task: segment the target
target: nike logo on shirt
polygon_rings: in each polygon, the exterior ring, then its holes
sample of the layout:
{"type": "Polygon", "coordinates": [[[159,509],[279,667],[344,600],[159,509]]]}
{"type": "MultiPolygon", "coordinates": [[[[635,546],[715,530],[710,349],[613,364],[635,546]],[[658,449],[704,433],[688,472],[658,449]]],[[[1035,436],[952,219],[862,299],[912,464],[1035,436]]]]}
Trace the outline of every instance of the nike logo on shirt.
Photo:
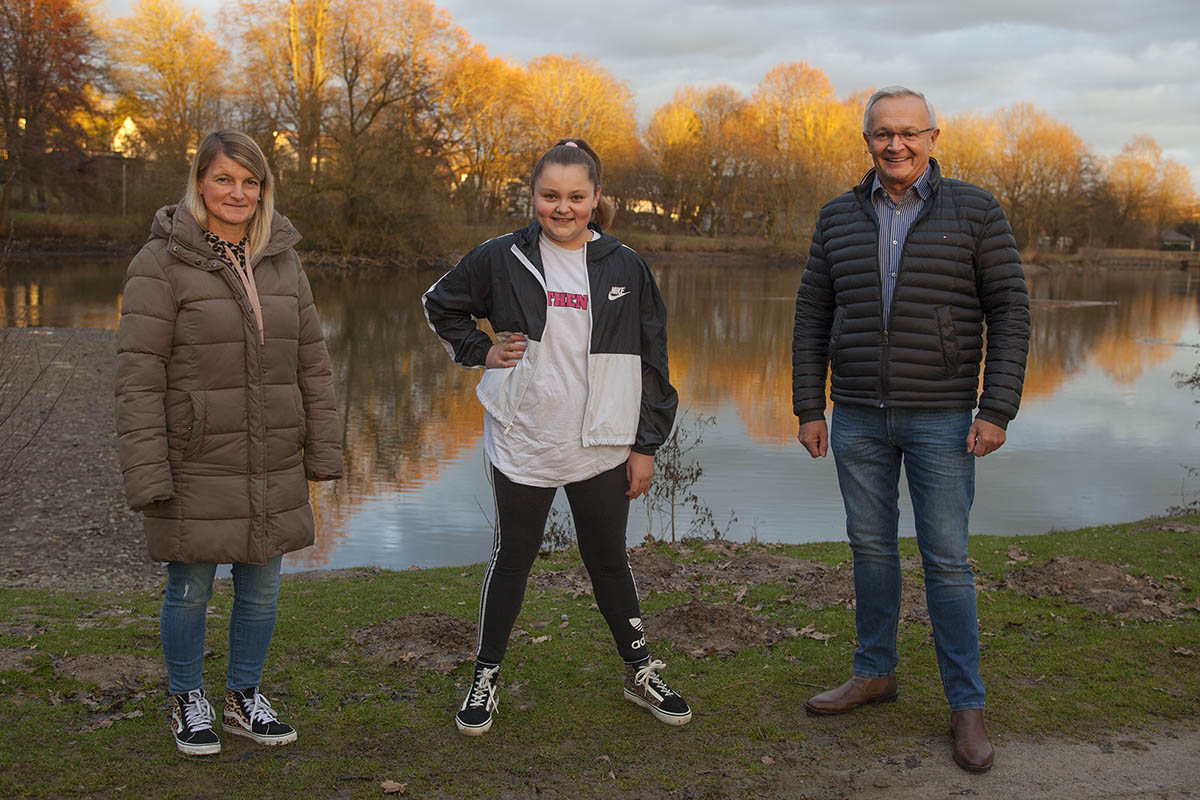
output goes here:
{"type": "Polygon", "coordinates": [[[615,286],[610,289],[608,296],[609,301],[618,299],[629,294],[629,292],[624,286],[615,286]]]}

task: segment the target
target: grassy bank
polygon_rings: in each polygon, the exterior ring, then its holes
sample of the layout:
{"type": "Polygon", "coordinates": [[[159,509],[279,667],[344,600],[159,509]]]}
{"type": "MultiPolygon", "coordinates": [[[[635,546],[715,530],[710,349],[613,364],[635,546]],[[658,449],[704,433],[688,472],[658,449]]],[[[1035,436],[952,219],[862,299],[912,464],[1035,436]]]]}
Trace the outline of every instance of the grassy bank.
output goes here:
{"type": "Polygon", "coordinates": [[[62,214],[14,211],[10,213],[13,239],[33,249],[69,245],[103,249],[135,247],[145,241],[148,230],[147,220],[136,216],[129,216],[94,214],[62,214]]]}
{"type": "MultiPolygon", "coordinates": [[[[329,577],[287,576],[282,590],[279,622],[263,688],[301,734],[296,744],[272,750],[226,734],[220,756],[197,762],[177,756],[168,732],[157,636],[158,593],[76,594],[0,589],[0,784],[19,797],[380,797],[384,780],[407,785],[406,797],[591,796],[720,797],[797,789],[807,777],[834,791],[849,759],[912,747],[921,759],[923,740],[944,735],[946,717],[912,541],[906,540],[899,702],[838,718],[809,718],[798,712],[806,696],[847,677],[854,641],[846,545],[779,546],[691,542],[638,547],[632,556],[642,589],[647,632],[670,682],[690,699],[697,717],[678,730],[660,724],[621,698],[619,665],[574,553],[539,561],[504,668],[500,707],[492,733],[476,740],[457,735],[451,719],[467,683],[481,566],[398,572],[353,569],[329,577]]],[[[1112,730],[1200,724],[1200,518],[1193,516],[1021,538],[975,537],[970,546],[978,571],[983,657],[991,726],[999,742],[1032,737],[1090,737],[1112,730]]],[[[213,603],[205,675],[210,694],[222,687],[230,586],[223,582],[213,603]]]]}
{"type": "MultiPolygon", "coordinates": [[[[75,247],[103,249],[135,249],[146,240],[149,219],[137,215],[69,214],[15,211],[10,214],[13,239],[29,249],[75,247]]],[[[619,222],[613,232],[625,243],[642,252],[717,253],[734,253],[802,257],[807,254],[808,242],[781,243],[759,237],[712,237],[678,234],[663,234],[621,226],[619,222]]],[[[477,223],[452,225],[442,239],[446,251],[442,256],[412,260],[414,264],[448,265],[477,244],[521,226],[525,221],[514,218],[487,224],[477,223]]],[[[408,265],[396,263],[395,254],[351,255],[309,250],[306,259],[316,264],[348,269],[369,268],[392,268],[408,265]]]]}

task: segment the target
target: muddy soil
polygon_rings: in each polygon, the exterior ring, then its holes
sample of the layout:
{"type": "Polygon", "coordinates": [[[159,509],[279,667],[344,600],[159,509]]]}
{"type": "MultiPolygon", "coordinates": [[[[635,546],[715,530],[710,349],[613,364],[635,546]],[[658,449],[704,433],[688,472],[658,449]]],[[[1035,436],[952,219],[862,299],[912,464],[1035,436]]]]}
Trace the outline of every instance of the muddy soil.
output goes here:
{"type": "MultiPolygon", "coordinates": [[[[716,561],[680,563],[651,547],[641,546],[630,549],[630,564],[641,595],[648,596],[658,593],[691,592],[707,583],[743,587],[767,583],[777,584],[784,590],[783,600],[815,610],[836,606],[854,609],[853,571],[849,564],[834,565],[767,552],[750,545],[722,542],[704,546],[715,547],[726,558],[716,561]]],[[[590,580],[583,565],[565,569],[537,572],[531,576],[530,585],[540,589],[561,591],[574,598],[591,594],[590,580]]],[[[923,582],[919,579],[920,559],[906,558],[902,560],[903,577],[901,615],[907,621],[928,621],[923,582]]],[[[677,552],[686,557],[695,551],[681,546],[677,552]]]]}
{"type": "Polygon", "coordinates": [[[408,664],[446,674],[462,663],[473,660],[476,641],[475,625],[460,618],[437,612],[418,612],[397,617],[373,626],[356,629],[351,636],[364,656],[380,659],[391,665],[408,664]]]}
{"type": "Polygon", "coordinates": [[[54,670],[60,676],[94,686],[101,692],[133,690],[147,683],[158,685],[165,682],[166,672],[161,659],[119,654],[83,654],[54,660],[54,670]]]}
{"type": "Polygon", "coordinates": [[[1177,594],[1182,586],[1169,580],[1161,584],[1148,576],[1136,577],[1114,565],[1074,556],[1060,556],[1043,563],[1033,564],[1010,573],[1000,585],[1005,588],[1012,589],[1034,597],[1058,596],[1098,614],[1111,615],[1123,619],[1149,621],[1175,618],[1183,609],[1196,610],[1197,603],[1185,605],[1177,602],[1177,594]]]}
{"type": "Polygon", "coordinates": [[[695,658],[717,657],[722,658],[734,655],[743,648],[764,645],[771,645],[785,638],[799,636],[797,629],[788,627],[734,604],[715,605],[693,599],[689,604],[646,615],[643,622],[649,641],[669,641],[674,648],[695,658]]]}

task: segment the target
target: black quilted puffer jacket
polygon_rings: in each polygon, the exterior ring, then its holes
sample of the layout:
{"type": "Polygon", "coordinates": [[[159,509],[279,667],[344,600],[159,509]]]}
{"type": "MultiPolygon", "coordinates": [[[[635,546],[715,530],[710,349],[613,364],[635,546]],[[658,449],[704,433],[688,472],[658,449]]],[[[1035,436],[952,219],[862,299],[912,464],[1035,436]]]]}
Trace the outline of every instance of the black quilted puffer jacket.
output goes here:
{"type": "Polygon", "coordinates": [[[826,369],[831,371],[831,399],[838,404],[973,410],[979,404],[978,417],[1005,428],[1017,412],[1023,384],[1030,329],[1028,293],[1015,241],[1002,209],[988,192],[965,182],[942,178],[936,161],[931,159],[930,198],[906,238],[886,329],[883,322],[881,277],[877,253],[878,220],[869,195],[874,175],[872,171],[857,187],[827,203],[820,213],[797,298],[793,344],[793,406],[801,424],[824,417],[826,369]],[[986,320],[987,354],[982,393],[978,390],[986,320]]]}

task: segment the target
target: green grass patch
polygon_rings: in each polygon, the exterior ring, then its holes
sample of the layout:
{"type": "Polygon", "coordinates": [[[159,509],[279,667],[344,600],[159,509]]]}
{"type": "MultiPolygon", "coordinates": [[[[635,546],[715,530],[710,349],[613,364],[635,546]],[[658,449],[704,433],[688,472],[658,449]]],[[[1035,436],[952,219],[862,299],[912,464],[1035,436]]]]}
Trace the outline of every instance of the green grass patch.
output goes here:
{"type": "MultiPolygon", "coordinates": [[[[899,633],[901,694],[898,701],[834,719],[798,714],[807,697],[848,677],[854,645],[854,613],[841,605],[814,610],[801,604],[795,583],[770,581],[747,586],[720,579],[719,565],[757,552],[848,565],[849,548],[839,543],[787,546],[747,544],[722,552],[692,540],[651,547],[679,564],[709,565],[708,577],[689,590],[647,594],[642,601],[647,618],[692,601],[739,606],[777,628],[814,629],[832,639],[787,636],[770,646],[748,646],[725,658],[696,659],[666,647],[669,635],[660,636],[654,654],[669,663],[664,676],[691,701],[696,715],[690,725],[670,729],[621,698],[622,667],[590,595],[531,584],[503,670],[500,707],[492,733],[473,740],[458,735],[451,719],[470,678],[469,662],[444,673],[369,653],[364,642],[385,647],[398,642],[371,640],[373,626],[402,626],[410,614],[441,614],[472,639],[482,565],[401,572],[363,570],[325,581],[286,576],[263,688],[301,735],[294,745],[268,749],[226,734],[220,756],[193,761],[177,756],[166,725],[167,698],[160,664],[157,592],[90,594],[0,589],[0,783],[20,797],[379,797],[385,779],[408,784],[407,796],[434,797],[563,795],[589,797],[672,795],[724,797],[732,786],[768,789],[777,778],[763,758],[841,759],[860,748],[883,754],[945,732],[947,716],[928,622],[904,620],[899,633]]],[[[1200,518],[1162,519],[1020,538],[978,536],[970,542],[978,573],[982,657],[990,726],[997,739],[1100,736],[1111,730],[1200,723],[1200,654],[1200,610],[1200,518]],[[1013,582],[1065,555],[1118,566],[1135,586],[1168,586],[1171,614],[1151,621],[1086,609],[1070,592],[1031,598],[1013,582]]],[[[222,690],[231,586],[222,581],[210,606],[205,677],[210,696],[222,690]]],[[[536,571],[573,569],[579,558],[573,551],[539,561],[536,571]]],[[[902,553],[915,555],[915,542],[903,540],[902,553]]]]}

